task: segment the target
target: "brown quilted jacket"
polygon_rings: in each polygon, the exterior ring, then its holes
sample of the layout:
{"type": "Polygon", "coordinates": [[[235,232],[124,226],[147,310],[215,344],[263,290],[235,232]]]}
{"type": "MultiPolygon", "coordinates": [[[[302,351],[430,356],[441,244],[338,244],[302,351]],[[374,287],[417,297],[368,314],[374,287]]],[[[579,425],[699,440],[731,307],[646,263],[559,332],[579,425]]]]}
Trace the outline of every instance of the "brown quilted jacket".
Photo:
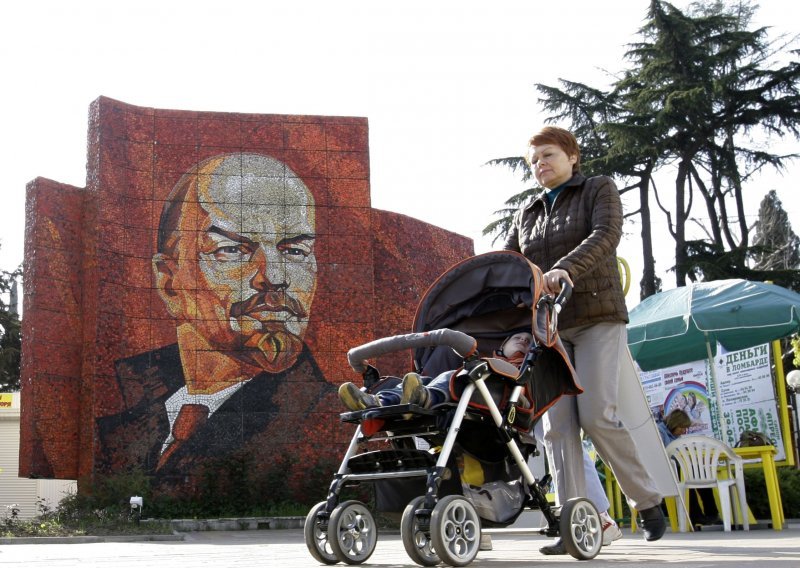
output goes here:
{"type": "Polygon", "coordinates": [[[563,330],[599,322],[627,322],[628,318],[616,256],[616,249],[622,235],[622,208],[619,193],[613,180],[607,176],[587,177],[576,173],[556,198],[549,215],[546,209],[546,199],[541,196],[526,204],[516,213],[511,231],[503,248],[520,252],[545,272],[553,268],[567,270],[575,285],[572,296],[559,317],[559,328],[563,330]]]}

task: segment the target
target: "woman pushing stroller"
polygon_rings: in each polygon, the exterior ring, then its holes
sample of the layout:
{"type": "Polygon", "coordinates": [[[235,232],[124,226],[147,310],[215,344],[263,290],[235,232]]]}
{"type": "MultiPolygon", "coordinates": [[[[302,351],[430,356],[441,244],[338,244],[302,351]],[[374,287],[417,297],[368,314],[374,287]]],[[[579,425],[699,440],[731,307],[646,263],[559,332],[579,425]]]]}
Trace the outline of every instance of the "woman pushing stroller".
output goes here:
{"type": "Polygon", "coordinates": [[[322,563],[362,563],[372,554],[377,536],[370,506],[357,500],[342,500],[342,488],[368,483],[376,485],[375,510],[388,514],[401,514],[400,531],[404,547],[413,561],[428,567],[440,562],[461,566],[469,564],[478,553],[482,527],[504,527],[513,524],[525,509],[539,510],[546,524],[536,531],[544,537],[562,536],[569,555],[584,561],[595,557],[604,543],[603,521],[592,499],[579,496],[554,509],[546,497],[546,480],[537,480],[528,463],[533,425],[561,398],[583,393],[557,331],[558,312],[569,296],[569,285],[556,297],[543,293],[543,273],[519,252],[499,251],[466,258],[438,277],[421,298],[410,333],[379,338],[347,351],[351,368],[362,377],[366,392],[349,383],[341,387],[342,398],[351,412],[341,414],[340,420],[358,425],[324,500],[313,507],[307,516],[304,531],[310,554],[322,563]],[[398,376],[384,376],[367,361],[409,349],[413,354],[413,372],[400,385],[398,376]],[[420,375],[435,378],[424,387],[420,375]]]}
{"type": "MultiPolygon", "coordinates": [[[[661,538],[667,526],[661,508],[662,497],[643,463],[629,431],[617,415],[617,395],[621,353],[626,349],[626,325],[628,317],[617,266],[616,249],[622,235],[622,208],[619,193],[612,179],[606,176],[586,177],[580,173],[580,148],[573,134],[561,128],[547,126],[531,137],[526,158],[544,192],[517,211],[504,249],[521,253],[545,272],[545,293],[557,293],[563,280],[574,286],[572,298],[558,320],[559,334],[577,372],[584,395],[560,399],[543,417],[544,439],[555,476],[558,503],[586,493],[581,466],[581,427],[591,439],[603,460],[612,470],[631,507],[640,512],[645,540],[652,541],[661,538]]],[[[540,550],[546,554],[566,554],[562,539],[540,550]]]]}

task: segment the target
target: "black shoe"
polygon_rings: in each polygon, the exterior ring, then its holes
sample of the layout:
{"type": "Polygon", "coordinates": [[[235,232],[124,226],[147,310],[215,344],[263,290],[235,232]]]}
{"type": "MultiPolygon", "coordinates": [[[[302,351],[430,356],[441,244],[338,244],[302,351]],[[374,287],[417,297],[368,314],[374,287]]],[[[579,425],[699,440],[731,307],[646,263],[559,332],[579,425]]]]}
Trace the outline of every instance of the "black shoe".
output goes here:
{"type": "Polygon", "coordinates": [[[666,530],[666,523],[664,515],[660,505],[639,511],[640,518],[640,523],[644,536],[647,541],[656,541],[662,537],[666,530]]]}
{"type": "Polygon", "coordinates": [[[541,554],[548,555],[564,555],[568,553],[561,537],[559,537],[553,544],[541,547],[539,550],[541,554]]]}

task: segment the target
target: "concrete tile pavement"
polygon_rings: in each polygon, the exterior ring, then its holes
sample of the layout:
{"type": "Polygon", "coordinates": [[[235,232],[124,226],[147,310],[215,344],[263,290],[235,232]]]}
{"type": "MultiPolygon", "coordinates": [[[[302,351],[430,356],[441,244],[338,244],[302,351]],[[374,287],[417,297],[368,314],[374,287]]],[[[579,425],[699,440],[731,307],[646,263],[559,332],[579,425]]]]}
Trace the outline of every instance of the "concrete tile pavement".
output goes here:
{"type": "MultiPolygon", "coordinates": [[[[320,566],[308,553],[301,529],[273,530],[214,531],[185,533],[183,541],[107,542],[64,544],[17,544],[0,546],[0,566],[27,568],[132,568],[156,567],[179,568],[274,567],[287,568],[320,566]]],[[[599,555],[584,566],[646,566],[650,568],[674,568],[676,564],[708,568],[720,567],[761,566],[796,568],[800,565],[800,529],[795,525],[784,531],[760,530],[731,532],[707,531],[689,534],[667,534],[658,542],[646,543],[640,533],[632,534],[626,529],[624,538],[603,549],[599,555]]],[[[555,557],[542,555],[537,551],[548,539],[516,529],[486,530],[493,537],[493,550],[481,552],[472,565],[477,567],[504,568],[527,566],[556,566],[580,562],[569,556],[555,557]]],[[[416,566],[406,554],[398,532],[380,533],[375,552],[363,565],[389,567],[416,566]]]]}

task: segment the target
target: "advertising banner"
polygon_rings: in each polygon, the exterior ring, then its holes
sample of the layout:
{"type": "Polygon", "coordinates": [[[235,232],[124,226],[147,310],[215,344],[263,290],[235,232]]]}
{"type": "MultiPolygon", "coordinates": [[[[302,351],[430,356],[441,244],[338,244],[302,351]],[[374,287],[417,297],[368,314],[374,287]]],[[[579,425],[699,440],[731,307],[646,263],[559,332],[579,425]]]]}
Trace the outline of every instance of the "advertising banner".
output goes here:
{"type": "Polygon", "coordinates": [[[690,416],[692,423],[687,433],[713,436],[734,448],[743,430],[754,430],[766,434],[773,442],[777,450],[776,460],[785,459],[785,452],[781,434],[777,403],[772,380],[769,343],[737,351],[728,351],[719,344],[714,362],[701,360],[651,371],[639,371],[641,383],[649,405],[656,419],[664,419],[672,410],[679,409],[684,411],[690,416]],[[719,387],[721,409],[718,403],[714,382],[715,377],[719,387]],[[724,433],[720,413],[724,418],[724,433]],[[711,363],[714,367],[712,374],[711,363]]]}
{"type": "Polygon", "coordinates": [[[777,402],[772,379],[769,344],[764,344],[755,347],[729,352],[719,345],[714,363],[719,383],[725,421],[728,429],[719,438],[734,447],[742,431],[751,430],[761,432],[772,440],[778,452],[774,459],[778,461],[785,459],[785,451],[781,433],[777,402]]]}

